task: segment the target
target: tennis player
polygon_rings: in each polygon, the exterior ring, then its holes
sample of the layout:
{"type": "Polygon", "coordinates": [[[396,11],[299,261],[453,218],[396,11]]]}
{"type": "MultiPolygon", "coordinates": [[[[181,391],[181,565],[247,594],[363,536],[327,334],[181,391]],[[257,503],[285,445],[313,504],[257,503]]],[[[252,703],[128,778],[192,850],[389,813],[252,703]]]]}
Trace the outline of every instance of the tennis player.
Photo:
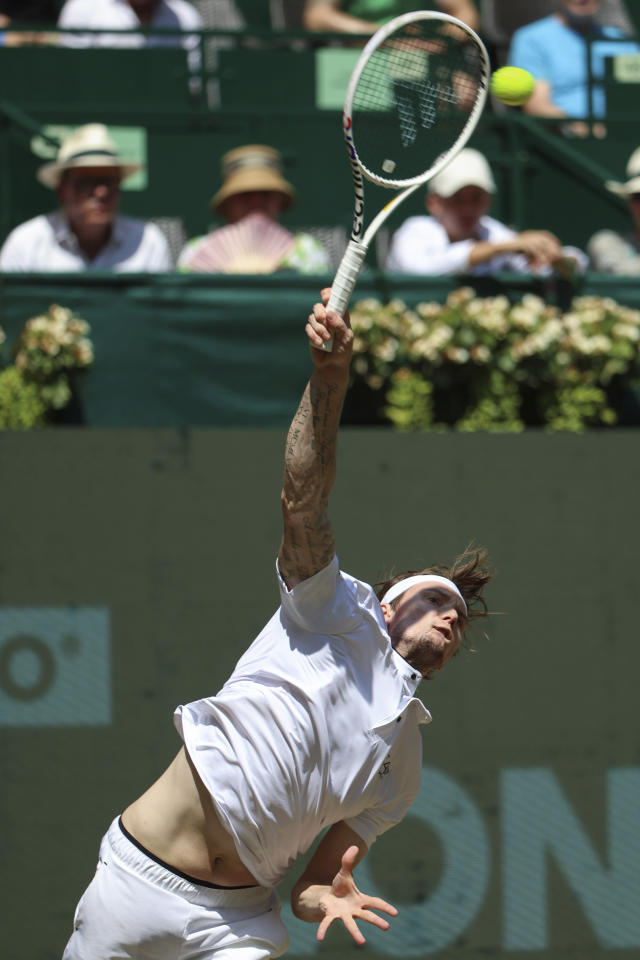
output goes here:
{"type": "Polygon", "coordinates": [[[454,657],[470,619],[487,614],[481,591],[490,578],[485,552],[465,553],[449,571],[438,567],[393,578],[378,591],[339,570],[327,503],[335,477],[337,432],[348,380],[353,337],[349,322],[326,308],[329,289],[306,322],[314,369],[287,436],[282,497],[284,533],[277,561],[282,604],[240,660],[219,694],[176,708],[175,723],[184,744],[162,776],[112,823],[102,841],[96,873],[78,905],[64,960],[102,960],[119,957],[171,960],[260,960],[281,955],[289,945],[275,888],[299,857],[327,829],[292,892],[292,910],[299,919],[316,924],[319,942],[337,919],[342,922],[357,944],[364,943],[361,921],[386,931],[396,907],[357,888],[353,871],[376,838],[403,818],[418,793],[422,768],[420,726],[432,718],[415,693],[420,681],[454,657]],[[333,352],[316,349],[333,334],[333,352]]]}

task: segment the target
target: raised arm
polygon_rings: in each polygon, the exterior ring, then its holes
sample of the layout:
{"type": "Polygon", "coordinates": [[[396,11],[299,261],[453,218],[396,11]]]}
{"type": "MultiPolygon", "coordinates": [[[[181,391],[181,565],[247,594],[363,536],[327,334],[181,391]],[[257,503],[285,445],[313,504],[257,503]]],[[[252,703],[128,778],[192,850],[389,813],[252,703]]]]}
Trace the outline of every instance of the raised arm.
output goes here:
{"type": "Polygon", "coordinates": [[[281,497],[284,528],[278,559],[281,574],[289,589],[318,572],[329,563],[335,551],[333,533],[328,514],[328,499],[335,479],[337,434],[348,381],[353,336],[347,313],[344,319],[334,312],[328,312],[325,306],[330,290],[322,290],[323,303],[317,303],[305,326],[314,368],[288,432],[285,454],[283,488],[281,497]],[[319,348],[332,335],[334,339],[332,352],[328,353],[319,348]]]}

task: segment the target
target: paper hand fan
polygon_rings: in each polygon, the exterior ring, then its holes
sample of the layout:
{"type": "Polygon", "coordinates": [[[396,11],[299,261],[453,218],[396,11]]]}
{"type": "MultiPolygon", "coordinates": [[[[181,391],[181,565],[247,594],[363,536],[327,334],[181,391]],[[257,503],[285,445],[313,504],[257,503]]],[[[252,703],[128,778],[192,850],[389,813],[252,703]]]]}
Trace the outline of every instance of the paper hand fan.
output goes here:
{"type": "Polygon", "coordinates": [[[267,274],[276,271],[292,248],[295,240],[295,235],[262,213],[254,213],[237,222],[216,230],[204,239],[196,248],[186,264],[191,271],[233,274],[267,274]]]}

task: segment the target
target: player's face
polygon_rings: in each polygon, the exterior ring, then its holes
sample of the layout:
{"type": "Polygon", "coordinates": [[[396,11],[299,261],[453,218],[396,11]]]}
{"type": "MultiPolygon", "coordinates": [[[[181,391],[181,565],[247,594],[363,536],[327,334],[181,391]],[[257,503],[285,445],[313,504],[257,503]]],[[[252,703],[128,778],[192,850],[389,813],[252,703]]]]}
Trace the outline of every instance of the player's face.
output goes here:
{"type": "Polygon", "coordinates": [[[89,227],[107,226],[111,223],[117,211],[120,195],[120,173],[117,168],[109,167],[103,168],[89,167],[72,169],[66,172],[58,190],[59,197],[70,221],[75,225],[89,227]]]}
{"type": "Polygon", "coordinates": [[[452,591],[441,585],[431,586],[427,583],[414,586],[401,595],[394,610],[383,604],[383,612],[394,648],[420,670],[423,675],[435,670],[440,670],[458,650],[466,622],[465,612],[460,598],[452,591]]]}
{"type": "Polygon", "coordinates": [[[462,188],[450,197],[444,198],[432,193],[428,197],[428,210],[443,226],[451,242],[455,242],[468,239],[475,239],[481,217],[487,213],[490,207],[491,197],[487,191],[474,185],[470,185],[462,188]]]}

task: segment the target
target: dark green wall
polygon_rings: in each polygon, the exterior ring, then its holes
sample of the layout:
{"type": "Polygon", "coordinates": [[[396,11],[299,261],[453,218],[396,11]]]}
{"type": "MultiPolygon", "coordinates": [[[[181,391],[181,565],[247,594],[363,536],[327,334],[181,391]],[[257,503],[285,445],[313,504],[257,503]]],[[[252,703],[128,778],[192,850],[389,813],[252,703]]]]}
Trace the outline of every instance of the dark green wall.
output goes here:
{"type": "MultiPolygon", "coordinates": [[[[489,591],[492,620],[474,639],[475,653],[464,652],[420,692],[435,717],[424,736],[425,784],[413,816],[373,846],[366,880],[401,909],[390,934],[371,933],[368,956],[519,957],[541,960],[632,958],[640,947],[636,902],[640,888],[640,745],[637,716],[640,651],[637,635],[637,502],[640,432],[630,431],[584,436],[408,435],[344,429],[340,439],[340,471],[331,507],[343,568],[364,579],[455,555],[471,539],[488,547],[499,573],[489,591]]],[[[61,955],[76,901],[93,872],[100,835],[113,817],[160,773],[180,744],[171,719],[175,705],[214,692],[278,602],[273,567],[280,534],[279,496],[283,431],[127,431],[57,429],[29,434],[0,434],[0,675],[3,947],[11,960],[53,960],[61,955]],[[40,671],[29,677],[28,649],[7,660],[7,644],[20,635],[39,642],[40,671]],[[55,679],[38,695],[45,647],[55,662],[55,679]],[[110,668],[97,657],[108,645],[110,668]]],[[[291,919],[292,957],[314,954],[312,928],[291,919]]],[[[333,934],[318,955],[346,958],[352,953],[343,936],[333,934]]]]}

